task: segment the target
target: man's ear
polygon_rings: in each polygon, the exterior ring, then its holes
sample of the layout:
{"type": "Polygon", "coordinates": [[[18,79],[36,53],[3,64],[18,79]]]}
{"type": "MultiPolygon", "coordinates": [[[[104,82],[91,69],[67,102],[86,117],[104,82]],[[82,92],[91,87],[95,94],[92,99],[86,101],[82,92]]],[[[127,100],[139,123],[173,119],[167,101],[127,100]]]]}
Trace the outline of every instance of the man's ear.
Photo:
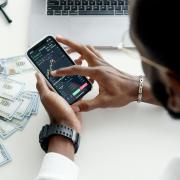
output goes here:
{"type": "Polygon", "coordinates": [[[180,81],[174,78],[170,77],[169,76],[168,86],[168,90],[167,88],[169,96],[168,101],[168,107],[175,112],[176,112],[180,113],[180,81]]]}

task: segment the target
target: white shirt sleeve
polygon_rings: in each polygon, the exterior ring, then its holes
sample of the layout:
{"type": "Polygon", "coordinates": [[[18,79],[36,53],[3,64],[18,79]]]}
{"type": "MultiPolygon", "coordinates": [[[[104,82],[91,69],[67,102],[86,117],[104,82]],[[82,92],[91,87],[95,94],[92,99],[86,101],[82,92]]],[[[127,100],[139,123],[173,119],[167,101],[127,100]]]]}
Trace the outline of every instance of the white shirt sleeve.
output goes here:
{"type": "Polygon", "coordinates": [[[161,180],[180,180],[180,155],[172,159],[165,169],[165,170],[161,178],[161,180]]]}
{"type": "Polygon", "coordinates": [[[43,160],[40,171],[36,179],[37,180],[77,180],[78,176],[79,169],[75,164],[75,163],[66,157],[60,154],[51,152],[46,154],[43,160]]]}

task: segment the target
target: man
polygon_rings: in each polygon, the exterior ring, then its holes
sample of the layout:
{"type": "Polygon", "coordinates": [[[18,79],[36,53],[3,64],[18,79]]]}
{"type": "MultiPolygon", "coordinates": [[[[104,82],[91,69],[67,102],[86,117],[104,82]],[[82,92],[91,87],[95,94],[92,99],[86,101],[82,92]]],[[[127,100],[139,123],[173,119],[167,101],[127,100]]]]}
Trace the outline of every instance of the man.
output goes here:
{"type": "MultiPolygon", "coordinates": [[[[81,75],[90,77],[92,80],[96,80],[100,87],[98,96],[91,100],[82,100],[78,102],[71,107],[65,100],[50,90],[42,76],[37,74],[37,88],[40,94],[42,102],[49,115],[51,120],[51,124],[64,124],[80,133],[82,126],[80,116],[80,112],[92,110],[96,108],[117,107],[121,107],[126,105],[133,101],[141,101],[154,104],[161,104],[169,113],[173,118],[180,119],[180,68],[179,61],[173,56],[178,51],[173,51],[171,46],[178,35],[177,33],[171,33],[171,29],[173,24],[172,20],[167,26],[167,23],[170,14],[167,15],[167,7],[162,0],[137,0],[132,2],[131,7],[131,36],[141,56],[143,68],[146,76],[142,85],[142,77],[138,77],[127,74],[120,71],[108,64],[98,52],[94,48],[77,44],[61,37],[57,37],[57,41],[66,45],[69,46],[68,53],[78,52],[81,56],[76,61],[77,65],[63,69],[51,72],[51,76],[74,75],[81,75]],[[83,60],[87,60],[88,67],[80,66],[83,60]],[[141,90],[143,87],[143,94],[141,90]],[[106,83],[108,80],[108,86],[106,83]]],[[[48,152],[44,158],[40,172],[36,180],[54,179],[63,180],[77,180],[78,170],[77,166],[73,163],[74,153],[74,148],[73,143],[69,139],[59,135],[50,137],[47,147],[48,152]]],[[[168,166],[162,178],[164,180],[180,180],[180,158],[176,157],[168,166]]]]}

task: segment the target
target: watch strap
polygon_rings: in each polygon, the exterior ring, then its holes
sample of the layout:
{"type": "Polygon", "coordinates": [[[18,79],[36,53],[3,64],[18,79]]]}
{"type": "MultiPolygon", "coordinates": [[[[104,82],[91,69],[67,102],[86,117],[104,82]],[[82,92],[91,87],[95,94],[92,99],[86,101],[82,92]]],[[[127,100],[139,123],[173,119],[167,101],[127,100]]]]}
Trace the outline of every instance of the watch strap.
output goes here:
{"type": "Polygon", "coordinates": [[[68,125],[60,124],[50,124],[52,125],[47,125],[43,126],[43,127],[40,133],[39,137],[39,141],[42,148],[46,153],[48,149],[49,139],[49,138],[55,135],[60,135],[65,137],[72,141],[73,145],[74,145],[75,153],[77,152],[79,145],[80,141],[80,137],[79,133],[78,133],[73,129],[67,126],[68,125]]]}

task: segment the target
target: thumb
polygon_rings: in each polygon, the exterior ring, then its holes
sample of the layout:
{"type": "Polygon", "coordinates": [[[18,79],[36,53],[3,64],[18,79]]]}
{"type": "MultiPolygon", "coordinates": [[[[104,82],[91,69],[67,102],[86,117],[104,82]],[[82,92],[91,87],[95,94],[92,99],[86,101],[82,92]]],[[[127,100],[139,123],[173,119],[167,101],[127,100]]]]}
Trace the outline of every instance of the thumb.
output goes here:
{"type": "Polygon", "coordinates": [[[39,91],[40,96],[43,96],[44,94],[49,92],[49,89],[45,80],[41,74],[37,73],[36,74],[37,82],[36,86],[38,91],[39,91]]]}

